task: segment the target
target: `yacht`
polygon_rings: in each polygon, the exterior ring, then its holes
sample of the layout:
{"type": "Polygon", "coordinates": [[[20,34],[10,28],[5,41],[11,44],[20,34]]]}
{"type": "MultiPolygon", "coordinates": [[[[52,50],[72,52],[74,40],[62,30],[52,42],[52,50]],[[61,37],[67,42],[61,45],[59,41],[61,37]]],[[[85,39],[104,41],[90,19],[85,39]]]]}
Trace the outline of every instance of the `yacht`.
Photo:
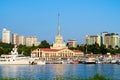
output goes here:
{"type": "Polygon", "coordinates": [[[15,45],[11,52],[9,53],[11,54],[5,54],[1,55],[0,60],[0,64],[14,64],[16,65],[19,64],[17,65],[22,64],[24,65],[25,64],[29,64],[34,61],[33,60],[33,59],[28,56],[24,56],[23,54],[18,54],[17,50],[17,46],[15,45]]]}

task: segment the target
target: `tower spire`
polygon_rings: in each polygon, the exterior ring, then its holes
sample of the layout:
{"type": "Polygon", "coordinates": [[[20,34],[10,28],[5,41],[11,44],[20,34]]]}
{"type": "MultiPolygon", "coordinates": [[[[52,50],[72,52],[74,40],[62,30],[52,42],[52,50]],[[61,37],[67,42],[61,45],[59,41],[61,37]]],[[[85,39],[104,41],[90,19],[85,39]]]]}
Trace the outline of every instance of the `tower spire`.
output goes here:
{"type": "Polygon", "coordinates": [[[60,36],[60,19],[59,21],[60,14],[58,12],[58,36],[60,36]]]}

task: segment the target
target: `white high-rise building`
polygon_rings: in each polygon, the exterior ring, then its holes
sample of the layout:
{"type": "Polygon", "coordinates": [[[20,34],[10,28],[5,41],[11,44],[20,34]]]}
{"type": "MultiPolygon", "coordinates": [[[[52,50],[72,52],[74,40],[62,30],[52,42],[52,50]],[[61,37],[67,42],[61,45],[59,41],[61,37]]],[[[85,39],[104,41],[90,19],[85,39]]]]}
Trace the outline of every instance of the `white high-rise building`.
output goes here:
{"type": "Polygon", "coordinates": [[[100,40],[100,35],[86,35],[86,43],[87,45],[91,45],[96,43],[100,45],[101,45],[101,40],[100,42],[101,38],[100,40]]]}
{"type": "Polygon", "coordinates": [[[105,35],[104,40],[104,46],[105,44],[108,49],[110,46],[113,48],[119,47],[119,34],[115,32],[113,33],[109,33],[105,35]]]}
{"type": "Polygon", "coordinates": [[[23,36],[19,36],[19,40],[18,45],[21,45],[19,44],[24,45],[25,45],[25,37],[23,36]]]}
{"type": "Polygon", "coordinates": [[[12,43],[17,45],[21,45],[19,44],[24,45],[25,44],[25,40],[24,36],[21,36],[15,33],[13,33],[12,36],[12,43]]]}
{"type": "Polygon", "coordinates": [[[41,43],[39,42],[37,37],[32,36],[30,37],[26,37],[26,46],[34,46],[32,45],[37,46],[41,43]]]}
{"type": "Polygon", "coordinates": [[[103,44],[105,43],[105,35],[109,33],[107,32],[102,32],[101,35],[102,35],[101,39],[102,37],[101,41],[102,39],[101,44],[103,44]]]}
{"type": "Polygon", "coordinates": [[[4,43],[8,43],[9,45],[10,41],[10,31],[5,28],[4,28],[2,32],[2,42],[4,43]]]}
{"type": "Polygon", "coordinates": [[[15,33],[13,33],[12,36],[12,44],[18,45],[18,44],[19,38],[18,40],[19,35],[15,33]]]}

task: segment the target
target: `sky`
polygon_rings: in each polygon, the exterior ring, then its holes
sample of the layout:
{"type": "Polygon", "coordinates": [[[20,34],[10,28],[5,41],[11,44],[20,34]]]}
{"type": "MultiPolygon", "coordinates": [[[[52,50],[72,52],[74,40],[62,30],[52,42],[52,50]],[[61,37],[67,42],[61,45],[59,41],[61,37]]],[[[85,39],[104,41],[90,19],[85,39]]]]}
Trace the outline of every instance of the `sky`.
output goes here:
{"type": "Polygon", "coordinates": [[[120,34],[120,0],[0,0],[0,39],[2,36],[2,32],[3,28],[5,28],[11,31],[11,33],[16,33],[20,35],[22,35],[26,37],[30,36],[34,36],[38,37],[39,41],[46,40],[50,43],[55,42],[55,36],[57,36],[58,22],[58,12],[60,15],[60,22],[61,34],[63,37],[63,39],[66,43],[68,39],[73,39],[77,40],[78,43],[82,44],[85,40],[85,36],[88,35],[93,35],[102,34],[100,33],[105,31],[110,32],[118,32],[119,36],[120,34]]]}

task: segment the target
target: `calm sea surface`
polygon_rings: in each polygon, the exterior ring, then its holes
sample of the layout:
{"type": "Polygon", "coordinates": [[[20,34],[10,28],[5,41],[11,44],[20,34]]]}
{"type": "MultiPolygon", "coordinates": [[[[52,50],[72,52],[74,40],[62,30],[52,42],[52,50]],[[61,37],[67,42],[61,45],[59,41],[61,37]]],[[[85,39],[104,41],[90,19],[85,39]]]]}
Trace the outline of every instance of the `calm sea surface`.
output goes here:
{"type": "Polygon", "coordinates": [[[34,80],[38,80],[42,78],[43,79],[52,79],[57,76],[59,75],[66,76],[70,76],[79,77],[86,78],[91,77],[97,73],[101,74],[114,79],[115,80],[120,80],[120,65],[114,64],[86,64],[88,65],[84,64],[75,64],[77,65],[71,64],[48,64],[44,65],[0,65],[0,76],[1,78],[4,77],[18,78],[22,78],[34,80]]]}

